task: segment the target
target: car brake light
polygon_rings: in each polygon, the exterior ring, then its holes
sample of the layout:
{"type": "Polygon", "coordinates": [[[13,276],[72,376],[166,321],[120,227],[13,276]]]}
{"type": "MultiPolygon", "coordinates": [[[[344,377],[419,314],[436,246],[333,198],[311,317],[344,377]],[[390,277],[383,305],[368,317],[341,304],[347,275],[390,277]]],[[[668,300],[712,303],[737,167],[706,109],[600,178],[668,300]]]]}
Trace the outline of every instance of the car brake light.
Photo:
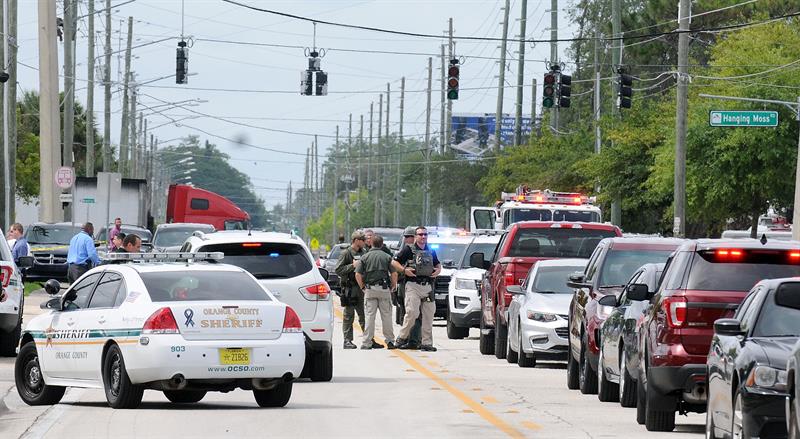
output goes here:
{"type": "Polygon", "coordinates": [[[800,251],[793,251],[789,253],[789,257],[794,260],[800,260],[800,251]]]}
{"type": "Polygon", "coordinates": [[[740,259],[743,255],[743,251],[739,249],[718,249],[716,252],[716,256],[723,259],[740,259]]]}
{"type": "Polygon", "coordinates": [[[670,327],[675,328],[681,327],[686,323],[687,315],[687,302],[685,297],[669,297],[664,299],[663,303],[663,307],[667,317],[667,322],[670,327]]]}
{"type": "Polygon", "coordinates": [[[298,333],[302,332],[302,328],[300,320],[297,314],[291,307],[287,305],[284,319],[282,333],[298,333]]]}
{"type": "Polygon", "coordinates": [[[515,278],[515,271],[516,267],[514,263],[508,263],[505,268],[504,275],[504,280],[506,286],[516,285],[515,278]]]}
{"type": "Polygon", "coordinates": [[[141,333],[158,334],[176,334],[180,333],[175,319],[171,309],[167,307],[163,307],[154,312],[145,322],[141,333]]]}
{"type": "Polygon", "coordinates": [[[302,288],[301,291],[305,297],[309,300],[327,300],[330,293],[330,288],[325,282],[317,284],[302,288]]]}
{"type": "Polygon", "coordinates": [[[261,247],[262,244],[260,243],[251,243],[247,242],[249,243],[242,243],[242,247],[261,247]]]}

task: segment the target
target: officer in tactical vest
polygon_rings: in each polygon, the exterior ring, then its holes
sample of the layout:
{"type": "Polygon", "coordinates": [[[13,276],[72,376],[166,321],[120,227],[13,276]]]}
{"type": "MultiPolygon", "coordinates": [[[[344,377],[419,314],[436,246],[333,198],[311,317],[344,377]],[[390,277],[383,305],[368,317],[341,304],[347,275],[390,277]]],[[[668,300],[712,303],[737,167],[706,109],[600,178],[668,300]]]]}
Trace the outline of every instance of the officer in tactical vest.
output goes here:
{"type": "Polygon", "coordinates": [[[403,249],[392,263],[396,270],[403,270],[406,277],[405,302],[406,312],[401,330],[396,344],[399,349],[408,348],[408,338],[415,321],[421,312],[422,318],[422,337],[420,350],[427,351],[437,351],[432,344],[432,324],[435,311],[435,304],[433,294],[433,280],[441,271],[441,265],[435,252],[427,246],[428,231],[424,226],[416,227],[414,244],[403,249]]]}
{"type": "Polygon", "coordinates": [[[351,237],[352,245],[342,252],[335,269],[335,271],[340,278],[341,286],[341,304],[344,309],[343,314],[343,327],[344,349],[356,349],[357,347],[353,342],[353,326],[356,312],[358,315],[359,323],[362,329],[365,330],[364,299],[363,292],[356,281],[355,271],[361,263],[361,259],[364,254],[365,236],[361,231],[355,231],[351,237]]]}
{"type": "Polygon", "coordinates": [[[361,263],[356,269],[356,279],[364,294],[366,321],[366,328],[361,349],[373,349],[374,342],[375,322],[376,314],[380,310],[383,335],[388,349],[394,349],[394,334],[391,315],[392,314],[391,293],[397,286],[397,272],[392,269],[392,257],[382,251],[383,238],[377,234],[372,237],[373,247],[361,258],[361,263]]]}
{"type": "MultiPolygon", "coordinates": [[[[397,314],[397,324],[402,326],[405,312],[405,290],[406,278],[403,272],[400,272],[398,278],[398,286],[395,301],[399,311],[397,314]]],[[[421,313],[420,313],[411,331],[406,347],[408,349],[418,349],[421,342],[421,313]]],[[[405,247],[410,246],[414,244],[416,227],[412,226],[407,226],[403,233],[403,240],[398,254],[402,252],[405,247]]]]}

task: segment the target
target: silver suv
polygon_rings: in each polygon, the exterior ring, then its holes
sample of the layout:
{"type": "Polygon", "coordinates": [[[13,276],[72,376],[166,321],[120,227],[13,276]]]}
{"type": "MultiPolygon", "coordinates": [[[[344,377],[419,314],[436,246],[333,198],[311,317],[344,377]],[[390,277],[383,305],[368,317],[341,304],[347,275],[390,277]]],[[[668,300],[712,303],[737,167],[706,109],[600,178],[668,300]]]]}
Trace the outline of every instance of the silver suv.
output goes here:
{"type": "Polygon", "coordinates": [[[299,315],[306,340],[306,361],[301,377],[309,377],[313,381],[331,381],[333,372],[332,336],[333,332],[333,305],[325,274],[328,270],[318,269],[308,247],[298,236],[282,233],[251,231],[220,231],[211,233],[196,232],[184,242],[181,252],[224,252],[224,263],[238,266],[248,271],[278,299],[291,307],[299,315]]]}
{"type": "MultiPolygon", "coordinates": [[[[2,286],[0,293],[0,356],[11,357],[15,356],[21,333],[23,314],[24,297],[23,292],[23,281],[20,268],[28,268],[33,266],[33,257],[29,256],[20,257],[19,266],[12,258],[11,250],[6,239],[2,238],[0,242],[0,282],[2,286]]],[[[5,237],[1,229],[0,234],[5,237]]]]}

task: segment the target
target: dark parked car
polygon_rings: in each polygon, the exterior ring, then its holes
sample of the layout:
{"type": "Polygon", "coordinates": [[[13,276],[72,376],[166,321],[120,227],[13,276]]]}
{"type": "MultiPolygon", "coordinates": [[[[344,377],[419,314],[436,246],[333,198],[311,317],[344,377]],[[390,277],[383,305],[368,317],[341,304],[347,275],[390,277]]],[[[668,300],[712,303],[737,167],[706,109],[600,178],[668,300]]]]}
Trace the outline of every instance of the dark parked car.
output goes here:
{"type": "Polygon", "coordinates": [[[707,359],[714,331],[714,323],[717,319],[731,317],[751,288],[762,279],[784,278],[800,275],[800,251],[796,242],[747,240],[708,239],[688,242],[682,245],[668,261],[657,292],[640,328],[640,376],[637,382],[637,421],[645,424],[649,431],[670,431],[674,429],[676,412],[706,412],[707,394],[707,359]]]}
{"type": "Polygon", "coordinates": [[[667,238],[609,238],[601,241],[593,252],[583,273],[577,273],[569,277],[567,283],[574,291],[569,313],[569,349],[567,373],[567,384],[570,389],[580,388],[581,393],[588,394],[597,393],[597,368],[599,356],[600,327],[614,308],[597,304],[599,299],[607,295],[618,296],[629,279],[638,268],[647,263],[660,263],[666,261],[669,256],[683,241],[679,239],[667,238]]]}
{"type": "Polygon", "coordinates": [[[598,372],[598,396],[601,401],[619,401],[623,407],[636,407],[636,384],[635,380],[638,376],[638,326],[649,306],[649,299],[654,295],[665,264],[645,264],[636,271],[623,289],[619,298],[609,295],[600,299],[599,305],[615,307],[602,326],[600,341],[601,345],[598,372]]]}
{"type": "Polygon", "coordinates": [[[771,438],[786,437],[787,362],[800,334],[800,282],[796,279],[774,279],[760,282],[750,291],[733,318],[716,320],[707,362],[708,368],[708,402],[706,429],[706,437],[715,438],[730,435],[735,438],[767,437],[771,438]]]}
{"type": "Polygon", "coordinates": [[[321,261],[322,268],[326,269],[329,274],[327,281],[330,288],[335,291],[340,291],[341,288],[339,276],[335,272],[335,268],[341,255],[343,250],[350,246],[350,244],[343,244],[335,244],[328,254],[326,258],[321,261]]]}
{"type": "MultiPolygon", "coordinates": [[[[141,251],[146,252],[150,252],[153,248],[152,238],[154,234],[144,227],[135,225],[123,224],[120,231],[126,235],[131,234],[135,234],[142,239],[141,251]]],[[[115,226],[112,223],[108,228],[104,227],[95,235],[95,242],[100,245],[100,249],[103,250],[109,248],[108,237],[109,230],[115,226]]]]}
{"type": "Polygon", "coordinates": [[[25,281],[45,281],[51,279],[67,281],[67,258],[69,243],[72,237],[81,231],[80,225],[69,223],[33,223],[25,230],[25,237],[31,247],[31,254],[34,258],[34,265],[25,271],[25,281]]]}

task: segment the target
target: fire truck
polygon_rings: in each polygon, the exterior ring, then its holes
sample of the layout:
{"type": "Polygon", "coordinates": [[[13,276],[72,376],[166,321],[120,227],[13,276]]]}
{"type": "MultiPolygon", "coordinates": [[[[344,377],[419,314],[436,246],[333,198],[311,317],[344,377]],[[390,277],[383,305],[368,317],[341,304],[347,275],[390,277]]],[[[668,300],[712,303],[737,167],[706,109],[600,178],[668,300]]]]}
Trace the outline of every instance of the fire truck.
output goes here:
{"type": "Polygon", "coordinates": [[[511,224],[522,221],[560,221],[601,223],[602,219],[600,207],[594,205],[595,198],[580,193],[568,192],[556,192],[548,189],[540,190],[533,190],[522,184],[513,192],[501,192],[501,199],[492,207],[471,207],[470,216],[470,231],[475,231],[487,229],[503,230],[511,224]]]}

